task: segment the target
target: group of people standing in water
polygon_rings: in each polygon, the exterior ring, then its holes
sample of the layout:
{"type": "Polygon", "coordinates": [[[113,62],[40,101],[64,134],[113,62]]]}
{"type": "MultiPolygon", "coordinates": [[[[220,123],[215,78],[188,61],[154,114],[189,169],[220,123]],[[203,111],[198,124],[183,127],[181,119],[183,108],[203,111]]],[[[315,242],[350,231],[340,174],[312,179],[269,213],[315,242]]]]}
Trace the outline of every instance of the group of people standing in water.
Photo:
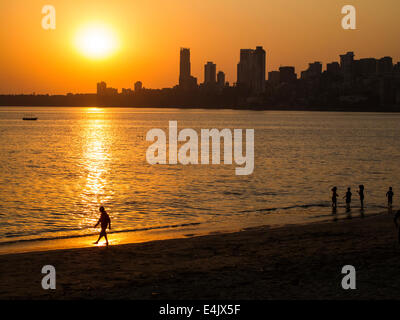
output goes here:
{"type": "MultiPolygon", "coordinates": [[[[343,198],[346,202],[346,210],[349,212],[351,208],[352,194],[351,189],[349,186],[345,195],[343,198]]],[[[335,212],[337,208],[337,199],[339,196],[337,193],[337,188],[336,186],[332,188],[332,207],[335,212]]],[[[393,195],[394,197],[393,189],[394,188],[390,187],[386,194],[387,199],[388,203],[388,208],[392,210],[393,200],[393,195]]],[[[365,199],[364,190],[364,185],[359,185],[359,190],[357,191],[359,195],[360,200],[361,210],[365,209],[364,208],[364,197],[365,199]]]]}
{"type": "MultiPolygon", "coordinates": [[[[387,202],[389,213],[392,213],[393,203],[393,197],[394,195],[392,186],[390,187],[386,194],[387,202]]],[[[332,188],[332,208],[333,214],[336,214],[337,204],[337,199],[339,196],[337,193],[337,188],[336,186],[332,188]]],[[[346,212],[350,213],[351,209],[352,193],[349,186],[346,193],[344,197],[342,197],[346,199],[346,212]]],[[[359,185],[359,190],[357,191],[359,195],[361,207],[361,211],[362,217],[364,216],[363,211],[364,213],[364,197],[365,199],[364,190],[364,185],[359,185]]],[[[394,221],[396,228],[398,231],[398,241],[400,245],[400,209],[394,214],[394,221]]],[[[337,218],[334,219],[337,220],[337,218]]]]}

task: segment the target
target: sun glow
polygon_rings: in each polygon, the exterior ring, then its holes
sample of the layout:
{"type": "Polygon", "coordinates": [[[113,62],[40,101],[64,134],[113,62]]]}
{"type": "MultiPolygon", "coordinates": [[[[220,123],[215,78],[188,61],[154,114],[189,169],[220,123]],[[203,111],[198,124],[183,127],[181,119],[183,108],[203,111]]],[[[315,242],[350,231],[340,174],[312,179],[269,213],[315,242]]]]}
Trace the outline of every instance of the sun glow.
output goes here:
{"type": "Polygon", "coordinates": [[[80,52],[89,58],[96,59],[101,59],[106,58],[113,54],[117,50],[118,44],[118,40],[117,35],[113,32],[112,28],[103,25],[94,24],[88,25],[79,30],[76,37],[76,45],[80,52]]]}

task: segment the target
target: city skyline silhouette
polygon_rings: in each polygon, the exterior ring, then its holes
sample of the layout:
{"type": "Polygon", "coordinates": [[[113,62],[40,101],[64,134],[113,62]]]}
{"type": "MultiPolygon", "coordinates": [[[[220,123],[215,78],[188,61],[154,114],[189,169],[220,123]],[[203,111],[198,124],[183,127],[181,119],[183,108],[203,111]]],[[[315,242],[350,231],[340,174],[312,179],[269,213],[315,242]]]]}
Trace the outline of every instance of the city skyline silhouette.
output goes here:
{"type": "Polygon", "coordinates": [[[395,62],[400,60],[399,30],[396,26],[398,2],[391,0],[378,4],[371,0],[352,2],[357,11],[357,30],[346,30],[342,28],[342,4],[309,0],[302,3],[292,0],[286,2],[253,0],[251,4],[239,3],[224,0],[217,3],[207,0],[200,3],[184,3],[179,0],[173,0],[167,5],[159,0],[134,5],[131,1],[122,0],[111,3],[107,1],[81,1],[78,9],[68,1],[61,0],[54,4],[57,19],[55,30],[43,30],[41,23],[43,2],[35,0],[28,3],[18,0],[10,4],[2,4],[0,12],[0,37],[5,45],[2,49],[0,84],[0,94],[48,94],[87,93],[94,92],[96,83],[103,80],[115,88],[131,88],[134,81],[140,80],[146,88],[160,89],[173,87],[179,80],[176,71],[179,67],[179,58],[176,53],[177,48],[183,47],[192,49],[191,64],[192,75],[202,81],[204,73],[204,65],[209,61],[215,63],[218,69],[224,72],[226,82],[235,83],[240,49],[262,45],[266,51],[266,71],[278,70],[280,66],[294,66],[297,71],[308,69],[308,62],[319,61],[325,63],[336,60],[338,55],[351,51],[356,52],[358,57],[377,57],[392,56],[395,62]],[[101,38],[101,42],[90,48],[90,37],[101,38]],[[104,52],[95,52],[100,49],[104,52]]]}
{"type": "Polygon", "coordinates": [[[78,106],[83,105],[134,107],[212,107],[216,108],[229,107],[239,108],[248,107],[264,108],[269,107],[281,108],[286,107],[324,107],[324,110],[334,110],[338,107],[347,107],[347,110],[364,111],[400,111],[400,62],[393,62],[393,58],[389,56],[378,58],[357,58],[353,51],[339,55],[339,60],[323,64],[319,61],[310,62],[307,69],[297,71],[294,66],[280,66],[278,70],[267,71],[267,51],[261,45],[253,49],[240,49],[240,59],[237,64],[236,82],[230,83],[226,80],[224,71],[212,60],[204,64],[204,76],[202,81],[192,75],[191,48],[180,48],[179,55],[180,65],[177,71],[179,82],[171,88],[156,89],[146,88],[146,84],[138,79],[131,87],[119,89],[109,86],[105,80],[97,82],[96,93],[69,93],[65,95],[0,95],[0,105],[13,105],[78,106]]]}

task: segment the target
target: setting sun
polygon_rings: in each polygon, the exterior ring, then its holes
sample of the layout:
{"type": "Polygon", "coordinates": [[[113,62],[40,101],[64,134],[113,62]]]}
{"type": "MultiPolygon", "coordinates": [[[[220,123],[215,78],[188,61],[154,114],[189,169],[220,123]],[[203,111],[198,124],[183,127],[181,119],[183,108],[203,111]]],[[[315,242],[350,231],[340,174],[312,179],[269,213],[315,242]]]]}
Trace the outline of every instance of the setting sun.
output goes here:
{"type": "Polygon", "coordinates": [[[118,44],[117,37],[111,28],[105,26],[97,25],[90,25],[86,26],[79,31],[76,38],[76,45],[78,49],[81,53],[89,58],[98,59],[105,58],[109,56],[115,52],[117,48],[118,44]]]}

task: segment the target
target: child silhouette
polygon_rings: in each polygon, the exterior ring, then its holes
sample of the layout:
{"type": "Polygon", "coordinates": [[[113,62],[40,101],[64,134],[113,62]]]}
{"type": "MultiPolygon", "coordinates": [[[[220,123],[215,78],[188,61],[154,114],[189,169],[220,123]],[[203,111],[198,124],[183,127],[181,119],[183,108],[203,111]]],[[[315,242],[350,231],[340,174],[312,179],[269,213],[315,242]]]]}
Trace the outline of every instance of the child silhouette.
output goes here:
{"type": "Polygon", "coordinates": [[[358,193],[360,197],[361,209],[362,211],[364,208],[364,185],[359,185],[359,189],[358,193]]]}
{"type": "Polygon", "coordinates": [[[351,194],[351,189],[350,186],[347,190],[346,194],[343,198],[347,199],[346,200],[346,207],[347,211],[350,211],[351,202],[352,192],[351,194]]]}
{"type": "Polygon", "coordinates": [[[392,188],[393,187],[389,187],[389,191],[386,194],[387,199],[388,197],[388,207],[391,208],[392,208],[393,198],[394,194],[392,188]]]}
{"type": "Polygon", "coordinates": [[[335,211],[337,207],[337,199],[338,195],[336,191],[337,191],[337,187],[336,186],[331,189],[332,193],[332,207],[335,211]]]}

